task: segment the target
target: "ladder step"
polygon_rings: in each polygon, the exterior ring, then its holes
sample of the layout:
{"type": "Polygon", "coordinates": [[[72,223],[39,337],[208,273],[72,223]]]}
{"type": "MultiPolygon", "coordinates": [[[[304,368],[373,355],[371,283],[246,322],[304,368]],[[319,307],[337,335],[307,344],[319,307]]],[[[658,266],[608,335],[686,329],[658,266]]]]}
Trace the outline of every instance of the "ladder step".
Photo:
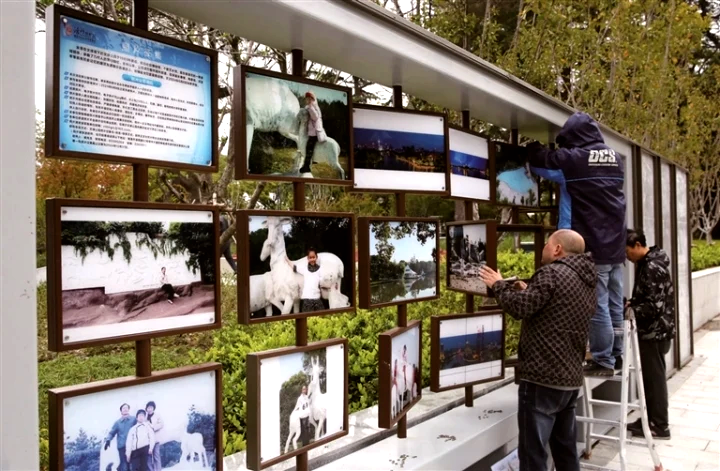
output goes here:
{"type": "Polygon", "coordinates": [[[618,471],[611,468],[608,468],[601,466],[588,463],[585,463],[581,461],[580,464],[580,469],[592,470],[599,471],[618,471]]]}
{"type": "MultiPolygon", "coordinates": [[[[596,399],[589,399],[589,403],[592,405],[618,406],[621,406],[621,403],[613,401],[609,401],[596,399]]],[[[627,405],[628,408],[638,410],[640,409],[640,405],[636,403],[632,403],[628,402],[627,405]]]]}
{"type": "Polygon", "coordinates": [[[596,418],[592,418],[580,416],[576,416],[576,421],[583,423],[588,423],[602,425],[607,425],[615,427],[619,427],[621,422],[614,420],[602,419],[596,418]]]}
{"type": "MultiPolygon", "coordinates": [[[[637,446],[645,448],[649,448],[648,445],[647,441],[643,438],[634,438],[630,439],[626,439],[626,443],[635,446],[637,446]]],[[[653,445],[653,449],[655,447],[654,443],[653,445]]]]}
{"type": "Polygon", "coordinates": [[[592,434],[590,435],[591,439],[601,440],[612,441],[610,442],[618,443],[620,439],[617,437],[600,434],[592,434]]]}

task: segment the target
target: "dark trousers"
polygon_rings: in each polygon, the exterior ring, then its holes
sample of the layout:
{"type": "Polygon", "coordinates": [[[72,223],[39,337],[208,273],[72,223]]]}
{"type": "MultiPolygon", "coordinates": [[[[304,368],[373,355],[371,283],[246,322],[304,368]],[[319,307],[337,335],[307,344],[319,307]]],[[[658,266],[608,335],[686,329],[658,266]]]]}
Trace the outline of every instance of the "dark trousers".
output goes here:
{"type": "Polygon", "coordinates": [[[227,244],[223,250],[223,255],[226,260],[235,273],[237,273],[237,268],[236,263],[232,256],[232,253],[230,244],[227,244]]]}
{"type": "Polygon", "coordinates": [[[519,387],[519,400],[518,417],[519,439],[518,455],[520,463],[520,471],[547,471],[547,456],[546,447],[549,442],[556,471],[579,471],[579,462],[576,445],[576,402],[579,390],[566,391],[549,388],[525,381],[521,381],[519,387]]]}
{"type": "Polygon", "coordinates": [[[648,418],[651,423],[662,430],[666,430],[669,424],[668,409],[668,394],[666,376],[666,364],[665,355],[670,350],[671,340],[656,341],[648,340],[639,340],[639,349],[648,418]]]}
{"type": "Polygon", "coordinates": [[[128,460],[127,462],[126,453],[126,447],[120,447],[122,448],[118,448],[119,458],[119,465],[117,469],[119,471],[128,471],[130,470],[128,460]]]}
{"type": "Polygon", "coordinates": [[[148,467],[149,445],[138,449],[131,452],[131,459],[130,461],[131,471],[149,471],[148,467]]]}
{"type": "Polygon", "coordinates": [[[308,445],[309,441],[309,433],[308,429],[309,423],[309,418],[302,418],[301,420],[300,418],[301,425],[301,429],[300,440],[302,444],[303,447],[308,445]]]}
{"type": "Polygon", "coordinates": [[[172,301],[173,300],[175,295],[174,290],[171,284],[165,284],[162,286],[162,290],[166,293],[168,299],[172,301]]]}
{"type": "Polygon", "coordinates": [[[305,173],[310,172],[310,165],[311,165],[315,147],[318,141],[317,136],[309,136],[308,139],[306,149],[304,162],[302,167],[300,170],[301,173],[305,173]]]}

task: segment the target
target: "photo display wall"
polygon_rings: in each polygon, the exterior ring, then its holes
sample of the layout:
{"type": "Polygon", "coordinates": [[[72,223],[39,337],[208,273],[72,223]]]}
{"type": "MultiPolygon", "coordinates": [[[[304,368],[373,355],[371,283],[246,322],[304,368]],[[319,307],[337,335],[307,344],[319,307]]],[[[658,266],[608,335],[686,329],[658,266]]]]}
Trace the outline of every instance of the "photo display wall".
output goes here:
{"type": "Polygon", "coordinates": [[[474,295],[487,296],[488,292],[487,286],[480,277],[480,270],[482,266],[486,265],[495,270],[497,266],[497,248],[496,221],[490,220],[488,221],[471,221],[446,224],[447,257],[446,272],[446,285],[448,289],[474,295]]]}
{"type": "Polygon", "coordinates": [[[88,471],[126,469],[142,469],[141,460],[152,462],[154,470],[204,469],[210,471],[221,470],[223,457],[222,432],[222,367],[217,362],[156,372],[151,377],[127,377],[49,390],[50,430],[50,471],[88,471]]]}
{"type": "Polygon", "coordinates": [[[380,428],[389,428],[396,424],[422,397],[422,345],[421,322],[417,320],[408,323],[408,327],[397,327],[379,335],[379,386],[378,419],[380,428]]]}
{"type": "Polygon", "coordinates": [[[51,157],[148,164],[198,171],[216,171],[218,167],[217,89],[217,52],[53,4],[46,12],[48,66],[46,70],[46,156],[51,157]]]}
{"type": "Polygon", "coordinates": [[[504,316],[501,310],[477,313],[437,316],[431,316],[431,391],[436,392],[497,380],[504,378],[504,316]]]}
{"type": "Polygon", "coordinates": [[[450,197],[454,199],[464,199],[482,201],[495,202],[496,191],[494,161],[492,157],[488,140],[480,134],[471,131],[450,126],[449,131],[450,190],[450,197]]]}
{"type": "Polygon", "coordinates": [[[358,221],[359,287],[359,306],[364,309],[375,308],[429,300],[438,298],[440,290],[439,257],[439,218],[361,217],[358,221]]]}
{"type": "Polygon", "coordinates": [[[348,434],[348,339],[333,339],[313,343],[302,347],[290,347],[249,354],[247,358],[247,420],[248,424],[247,445],[247,468],[256,471],[293,457],[348,434]]]}
{"type": "Polygon", "coordinates": [[[356,105],[353,111],[354,161],[354,190],[363,191],[389,191],[442,194],[447,195],[450,181],[449,170],[448,124],[445,114],[413,111],[376,106],[356,105]]]}
{"type": "Polygon", "coordinates": [[[340,185],[350,185],[352,181],[353,157],[353,109],[351,89],[316,81],[244,66],[234,68],[234,101],[233,112],[238,114],[236,130],[237,147],[246,151],[238,153],[236,173],[239,179],[302,181],[340,185]]]}
{"type": "Polygon", "coordinates": [[[46,202],[48,262],[48,341],[50,350],[57,351],[219,328],[221,324],[218,212],[214,207],[136,202],[119,202],[59,199],[50,199],[46,202]]]}
{"type": "Polygon", "coordinates": [[[247,242],[239,244],[238,288],[239,312],[239,322],[246,324],[353,311],[355,296],[355,278],[354,215],[350,213],[316,213],[293,211],[242,210],[237,212],[237,240],[247,242]]]}

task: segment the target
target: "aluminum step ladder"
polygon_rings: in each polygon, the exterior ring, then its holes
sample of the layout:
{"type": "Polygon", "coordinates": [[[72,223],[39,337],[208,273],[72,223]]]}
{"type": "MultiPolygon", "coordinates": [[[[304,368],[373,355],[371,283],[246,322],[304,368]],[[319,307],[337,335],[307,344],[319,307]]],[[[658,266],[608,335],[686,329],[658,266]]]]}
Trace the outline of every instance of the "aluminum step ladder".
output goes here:
{"type": "MultiPolygon", "coordinates": [[[[585,376],[583,384],[583,401],[587,417],[577,416],[577,421],[587,424],[582,458],[587,459],[591,457],[593,440],[604,440],[619,444],[620,471],[626,471],[626,444],[647,447],[653,462],[655,471],[663,471],[663,466],[656,450],[650,429],[645,402],[645,394],[643,382],[636,322],[632,309],[626,309],[622,329],[614,329],[614,336],[623,336],[623,350],[625,359],[620,373],[613,376],[585,376]],[[621,402],[593,399],[590,381],[593,377],[621,382],[621,402]],[[627,438],[627,423],[628,409],[640,410],[642,427],[645,438],[627,438]],[[620,412],[619,420],[611,420],[594,418],[593,405],[619,406],[620,412]],[[618,430],[618,437],[593,433],[593,424],[612,426],[618,430]],[[634,380],[638,395],[638,401],[628,402],[630,380],[634,380]],[[634,361],[632,368],[627,360],[630,358],[634,361]]],[[[580,469],[603,471],[613,471],[608,468],[584,462],[580,460],[580,469]]]]}

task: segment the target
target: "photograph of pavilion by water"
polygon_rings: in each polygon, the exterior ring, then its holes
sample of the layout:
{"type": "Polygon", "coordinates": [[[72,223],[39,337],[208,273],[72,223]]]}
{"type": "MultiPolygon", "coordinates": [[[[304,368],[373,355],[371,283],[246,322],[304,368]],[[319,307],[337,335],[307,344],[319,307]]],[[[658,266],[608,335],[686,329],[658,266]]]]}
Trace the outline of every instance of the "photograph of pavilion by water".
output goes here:
{"type": "Polygon", "coordinates": [[[447,121],[443,115],[383,109],[379,107],[362,107],[358,106],[353,109],[354,147],[354,188],[370,190],[389,190],[445,193],[447,186],[447,121]]]}
{"type": "Polygon", "coordinates": [[[476,200],[492,200],[491,187],[492,170],[489,155],[488,141],[480,135],[463,130],[449,128],[450,168],[451,172],[450,179],[450,196],[456,198],[464,198],[476,200]]]}
{"type": "Polygon", "coordinates": [[[431,369],[431,381],[434,391],[443,390],[497,379],[503,375],[503,314],[499,311],[447,316],[432,316],[431,321],[431,366],[437,366],[431,369]]]}
{"type": "Polygon", "coordinates": [[[495,150],[496,190],[496,200],[498,204],[528,207],[539,207],[539,190],[538,177],[532,174],[527,159],[527,148],[505,143],[494,142],[495,150]]]}
{"type": "Polygon", "coordinates": [[[360,270],[360,297],[362,305],[375,307],[437,297],[439,293],[438,272],[438,219],[424,219],[416,220],[400,218],[380,218],[374,219],[362,218],[363,222],[359,228],[361,257],[360,270]]]}

